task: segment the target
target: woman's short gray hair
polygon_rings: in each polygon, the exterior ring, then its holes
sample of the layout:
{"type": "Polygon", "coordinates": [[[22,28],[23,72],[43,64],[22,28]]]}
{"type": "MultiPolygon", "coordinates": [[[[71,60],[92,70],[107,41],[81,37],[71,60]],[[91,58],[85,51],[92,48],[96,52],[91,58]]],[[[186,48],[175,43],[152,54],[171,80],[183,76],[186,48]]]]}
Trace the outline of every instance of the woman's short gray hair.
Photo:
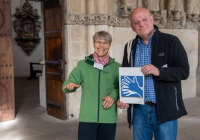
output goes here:
{"type": "Polygon", "coordinates": [[[93,39],[94,43],[97,39],[100,39],[104,40],[110,44],[111,44],[112,40],[112,36],[110,35],[111,34],[105,31],[98,31],[100,32],[96,32],[93,37],[93,39]]]}

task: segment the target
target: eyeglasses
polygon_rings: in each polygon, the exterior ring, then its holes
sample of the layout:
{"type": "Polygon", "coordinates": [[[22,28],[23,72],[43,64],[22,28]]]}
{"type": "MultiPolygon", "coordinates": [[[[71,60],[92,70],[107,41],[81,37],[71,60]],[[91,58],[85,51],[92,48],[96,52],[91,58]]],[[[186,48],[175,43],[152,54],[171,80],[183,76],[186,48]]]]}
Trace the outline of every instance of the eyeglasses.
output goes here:
{"type": "Polygon", "coordinates": [[[96,44],[99,45],[103,44],[104,46],[108,46],[110,44],[107,42],[95,41],[96,44]]]}

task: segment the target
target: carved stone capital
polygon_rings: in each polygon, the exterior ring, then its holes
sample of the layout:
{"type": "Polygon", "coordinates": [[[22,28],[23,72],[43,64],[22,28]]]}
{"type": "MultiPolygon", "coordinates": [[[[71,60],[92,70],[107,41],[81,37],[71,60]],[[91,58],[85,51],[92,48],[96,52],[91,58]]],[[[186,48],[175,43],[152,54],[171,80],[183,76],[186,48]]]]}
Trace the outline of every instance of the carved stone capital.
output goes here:
{"type": "Polygon", "coordinates": [[[127,18],[120,17],[114,16],[95,14],[91,15],[77,14],[71,14],[66,17],[68,17],[67,22],[67,24],[73,25],[77,24],[82,25],[107,25],[119,27],[129,27],[130,23],[129,24],[129,19],[127,18]]]}
{"type": "MultiPolygon", "coordinates": [[[[130,27],[130,22],[128,17],[114,16],[116,15],[94,14],[90,15],[84,14],[69,14],[67,17],[67,24],[72,25],[77,25],[75,24],[82,25],[107,25],[117,27],[126,27],[124,28],[130,27]]],[[[185,14],[183,14],[182,18],[179,19],[181,20],[173,20],[169,18],[166,17],[166,12],[163,12],[162,14],[161,12],[162,18],[155,18],[155,25],[162,29],[199,29],[200,27],[200,21],[196,21],[194,22],[190,20],[187,20],[185,14]]]]}

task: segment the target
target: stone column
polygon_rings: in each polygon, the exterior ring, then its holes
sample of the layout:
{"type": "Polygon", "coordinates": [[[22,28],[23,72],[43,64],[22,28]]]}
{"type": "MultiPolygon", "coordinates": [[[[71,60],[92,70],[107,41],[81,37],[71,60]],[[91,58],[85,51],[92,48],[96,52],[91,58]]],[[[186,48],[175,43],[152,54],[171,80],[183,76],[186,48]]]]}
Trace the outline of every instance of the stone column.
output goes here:
{"type": "Polygon", "coordinates": [[[138,0],[138,7],[142,7],[142,0],[138,0]]]}
{"type": "Polygon", "coordinates": [[[165,5],[166,1],[164,0],[160,0],[160,10],[164,10],[165,8],[165,7],[166,3],[165,5]]]}
{"type": "MultiPolygon", "coordinates": [[[[200,85],[198,84],[200,84],[200,57],[198,57],[198,62],[197,75],[196,74],[197,80],[196,85],[200,85]]],[[[198,56],[200,56],[200,48],[199,50],[200,46],[200,29],[198,29],[198,56]]],[[[196,93],[197,97],[200,97],[200,87],[198,86],[197,87],[196,93]]]]}
{"type": "Polygon", "coordinates": [[[114,38],[113,33],[113,26],[109,26],[108,28],[108,32],[111,34],[112,38],[112,43],[109,51],[109,55],[112,57],[114,57],[114,51],[113,40],[114,40],[113,36],[114,38]]]}
{"type": "MultiPolygon", "coordinates": [[[[109,3],[108,0],[96,0],[96,14],[104,15],[108,15],[109,14],[108,11],[109,11],[108,8],[109,3]]],[[[99,31],[103,30],[109,32],[112,36],[113,31],[113,28],[111,26],[105,25],[97,25],[95,29],[95,31],[99,31]]],[[[109,51],[110,56],[112,56],[113,52],[113,47],[111,47],[109,51]]]]}
{"type": "Polygon", "coordinates": [[[108,14],[108,0],[96,0],[96,13],[101,14],[108,14]]]}
{"type": "MultiPolygon", "coordinates": [[[[95,32],[95,26],[93,25],[88,25],[87,28],[87,44],[86,42],[87,46],[86,45],[87,53],[86,51],[87,55],[92,54],[94,52],[93,41],[93,36],[95,32]]],[[[95,0],[87,0],[87,6],[86,4],[87,8],[87,12],[88,16],[92,16],[95,12],[95,0]]]]}
{"type": "MultiPolygon", "coordinates": [[[[67,63],[65,67],[66,78],[67,78],[72,69],[76,66],[78,61],[85,58],[86,52],[86,48],[87,46],[86,41],[87,43],[86,36],[86,26],[83,24],[79,24],[83,22],[84,22],[85,18],[84,17],[86,13],[86,0],[62,0],[64,9],[63,15],[64,19],[64,28],[65,44],[64,42],[65,48],[65,58],[67,63]],[[72,23],[68,24],[68,19],[70,21],[71,19],[72,23]],[[78,18],[75,16],[78,15],[78,18]]],[[[78,118],[79,111],[76,111],[80,109],[81,90],[80,92],[80,87],[76,92],[76,94],[66,94],[66,109],[67,115],[73,114],[74,118],[78,118]]]]}
{"type": "Polygon", "coordinates": [[[86,7],[87,11],[87,14],[94,14],[95,12],[95,0],[87,0],[87,5],[86,3],[87,9],[86,7]]]}
{"type": "MultiPolygon", "coordinates": [[[[103,15],[108,15],[108,1],[106,0],[96,0],[96,4],[95,2],[96,6],[96,14],[100,14],[100,16],[103,15]]],[[[108,25],[97,25],[95,31],[100,31],[101,30],[108,31],[108,25]]]]}

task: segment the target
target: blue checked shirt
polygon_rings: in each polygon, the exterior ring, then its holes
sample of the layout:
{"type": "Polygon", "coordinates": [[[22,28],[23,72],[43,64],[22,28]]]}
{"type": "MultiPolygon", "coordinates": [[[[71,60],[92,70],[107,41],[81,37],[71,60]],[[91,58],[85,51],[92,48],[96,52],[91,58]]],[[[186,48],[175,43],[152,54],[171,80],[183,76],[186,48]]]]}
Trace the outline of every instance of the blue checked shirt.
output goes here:
{"type": "MultiPolygon", "coordinates": [[[[139,37],[136,50],[135,59],[135,67],[143,67],[145,65],[151,64],[151,48],[152,36],[149,40],[147,45],[143,43],[141,39],[139,37]]],[[[155,103],[156,103],[155,94],[154,84],[153,80],[152,75],[146,75],[145,78],[145,86],[144,90],[145,94],[145,99],[143,100],[147,101],[151,101],[155,103]]]]}

